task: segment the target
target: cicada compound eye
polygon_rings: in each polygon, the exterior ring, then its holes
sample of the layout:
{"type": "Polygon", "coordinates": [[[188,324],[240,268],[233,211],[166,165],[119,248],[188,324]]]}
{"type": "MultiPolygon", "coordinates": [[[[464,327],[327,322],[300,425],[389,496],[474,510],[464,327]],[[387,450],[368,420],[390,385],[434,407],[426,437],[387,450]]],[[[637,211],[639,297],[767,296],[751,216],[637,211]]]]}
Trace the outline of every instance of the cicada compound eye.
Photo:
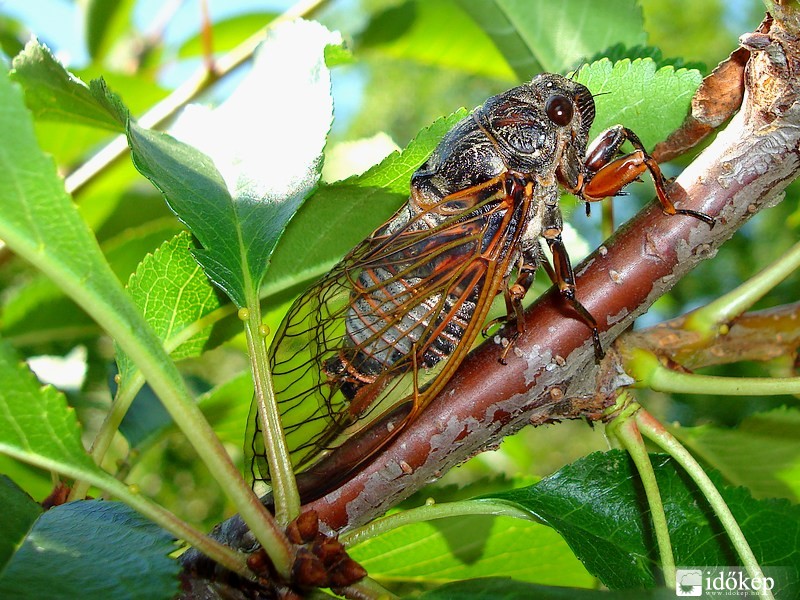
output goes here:
{"type": "Polygon", "coordinates": [[[560,94],[553,94],[547,100],[545,104],[545,113],[550,120],[557,125],[562,127],[568,125],[572,120],[574,112],[573,102],[567,96],[560,94]]]}

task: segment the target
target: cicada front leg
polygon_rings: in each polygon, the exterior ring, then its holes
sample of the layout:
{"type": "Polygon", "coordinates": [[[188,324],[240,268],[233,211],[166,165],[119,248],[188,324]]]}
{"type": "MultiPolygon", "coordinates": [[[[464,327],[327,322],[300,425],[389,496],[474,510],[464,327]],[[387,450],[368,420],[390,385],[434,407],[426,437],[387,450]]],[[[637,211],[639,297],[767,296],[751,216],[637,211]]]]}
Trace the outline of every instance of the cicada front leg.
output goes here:
{"type": "Polygon", "coordinates": [[[648,170],[654,183],[657,196],[664,213],[670,215],[687,215],[705,222],[712,228],[715,222],[713,217],[701,212],[676,208],[666,191],[666,181],[657,163],[646,151],[641,141],[633,131],[619,124],[606,130],[593,142],[587,151],[582,180],[573,192],[587,202],[598,201],[618,194],[624,186],[632,182],[648,170]],[[621,147],[627,140],[634,148],[633,152],[620,157],[618,155],[621,147]]]}

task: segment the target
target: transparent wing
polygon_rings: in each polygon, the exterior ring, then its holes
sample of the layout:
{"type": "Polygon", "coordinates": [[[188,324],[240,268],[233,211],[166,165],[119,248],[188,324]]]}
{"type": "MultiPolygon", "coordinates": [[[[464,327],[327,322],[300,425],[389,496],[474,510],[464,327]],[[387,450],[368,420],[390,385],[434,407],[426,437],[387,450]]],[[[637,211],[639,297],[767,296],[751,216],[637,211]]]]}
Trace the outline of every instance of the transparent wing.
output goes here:
{"type": "MultiPolygon", "coordinates": [[[[305,470],[343,442],[405,403],[410,403],[407,421],[413,418],[435,394],[466,353],[480,328],[494,296],[501,288],[518,232],[526,206],[507,201],[501,177],[484,185],[447,197],[431,211],[412,214],[408,205],[358,247],[292,305],[274,339],[270,352],[274,389],[295,471],[305,470]]],[[[260,427],[253,403],[246,452],[250,456],[254,478],[269,479],[260,427]]]]}

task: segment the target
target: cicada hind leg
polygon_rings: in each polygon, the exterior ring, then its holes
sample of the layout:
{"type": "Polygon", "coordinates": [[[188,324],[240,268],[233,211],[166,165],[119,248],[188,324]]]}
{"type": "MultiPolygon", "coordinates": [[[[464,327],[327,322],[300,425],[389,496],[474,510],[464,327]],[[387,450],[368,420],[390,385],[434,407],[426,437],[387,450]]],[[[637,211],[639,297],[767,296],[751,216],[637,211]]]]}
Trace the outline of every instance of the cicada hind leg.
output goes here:
{"type": "Polygon", "coordinates": [[[537,267],[542,263],[541,250],[537,243],[536,248],[538,252],[533,255],[522,253],[520,258],[515,281],[509,285],[507,281],[502,288],[506,309],[506,314],[488,321],[482,330],[482,336],[488,337],[490,329],[496,326],[506,329],[508,337],[504,348],[498,360],[503,365],[507,364],[506,358],[519,336],[524,332],[523,309],[522,302],[533,281],[537,267]]]}

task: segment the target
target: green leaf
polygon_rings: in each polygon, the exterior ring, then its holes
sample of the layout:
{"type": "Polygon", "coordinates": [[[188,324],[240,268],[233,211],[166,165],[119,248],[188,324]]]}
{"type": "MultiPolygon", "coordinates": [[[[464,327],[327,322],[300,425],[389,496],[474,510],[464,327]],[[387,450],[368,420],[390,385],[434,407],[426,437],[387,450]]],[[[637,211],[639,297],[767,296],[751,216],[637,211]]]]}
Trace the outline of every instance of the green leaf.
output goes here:
{"type": "Polygon", "coordinates": [[[112,45],[125,36],[131,26],[131,19],[135,3],[133,0],[88,0],[85,4],[85,23],[87,46],[90,57],[96,61],[103,58],[109,51],[112,45]]]}
{"type": "Polygon", "coordinates": [[[48,497],[53,491],[52,473],[17,460],[0,452],[0,473],[3,473],[11,479],[21,488],[34,499],[43,499],[48,497]]]}
{"type": "MultiPolygon", "coordinates": [[[[0,195],[3,199],[3,210],[0,216],[0,237],[11,251],[47,275],[87,312],[135,361],[165,407],[217,481],[233,501],[248,523],[255,523],[263,511],[253,505],[251,492],[193,400],[180,373],[107,264],[92,233],[80,216],[68,195],[51,159],[43,154],[37,144],[32,126],[32,115],[25,107],[19,85],[13,85],[6,72],[0,72],[0,131],[4,131],[0,143],[0,195]]],[[[87,456],[88,464],[79,469],[68,463],[53,465],[59,471],[107,490],[179,529],[185,529],[159,512],[116,480],[98,470],[87,456]]],[[[9,433],[10,444],[4,443],[2,450],[21,451],[15,446],[20,436],[27,436],[27,429],[15,427],[14,413],[9,413],[0,435],[9,433]]],[[[57,438],[50,432],[38,433],[48,444],[45,450],[50,451],[57,438]]],[[[0,397],[6,406],[15,398],[0,387],[0,397]]],[[[32,462],[38,458],[28,452],[18,457],[32,462]]],[[[53,461],[45,460],[33,463],[48,468],[53,461]]]]}
{"type": "Polygon", "coordinates": [[[167,135],[139,127],[135,122],[129,122],[128,138],[135,167],[163,193],[170,207],[195,235],[203,247],[194,252],[195,257],[202,266],[207,276],[224,291],[240,307],[245,305],[246,270],[251,264],[247,250],[252,239],[246,234],[254,234],[264,210],[254,205],[255,218],[249,220],[247,212],[240,217],[237,209],[242,208],[235,204],[221,176],[210,159],[194,148],[167,135]]]}
{"type": "MultiPolygon", "coordinates": [[[[77,513],[49,511],[41,518],[0,578],[0,597],[133,597],[130,590],[121,595],[114,577],[132,578],[127,585],[137,590],[146,589],[152,594],[169,598],[175,592],[174,579],[169,592],[161,591],[164,585],[157,575],[164,572],[164,564],[158,565],[157,561],[167,561],[171,578],[178,567],[164,556],[173,549],[170,542],[155,547],[152,530],[164,536],[155,526],[129,514],[110,503],[95,504],[112,511],[81,513],[95,503],[75,502],[60,508],[72,507],[77,513]],[[149,575],[152,567],[157,589],[138,582],[143,572],[149,575]],[[62,515],[53,528],[49,519],[62,515]],[[82,578],[92,577],[98,582],[92,585],[82,578]],[[105,559],[111,561],[102,569],[97,568],[105,559]],[[147,533],[147,538],[138,537],[137,531],[147,533]],[[113,545],[119,554],[115,556],[108,545],[113,545]],[[49,526],[43,530],[38,529],[41,523],[49,526]],[[104,577],[96,578],[98,572],[104,573],[104,577]],[[50,580],[44,572],[53,574],[50,580]],[[115,589],[109,594],[109,585],[115,589]]],[[[74,410],[67,406],[64,396],[51,387],[40,388],[37,380],[4,342],[0,342],[0,452],[26,462],[92,483],[144,509],[149,508],[134,492],[100,469],[84,450],[74,410]]]]}
{"type": "Polygon", "coordinates": [[[438,120],[421,132],[402,152],[393,153],[363,174],[338,182],[321,185],[314,195],[302,206],[290,223],[272,258],[272,264],[266,280],[270,290],[282,290],[292,286],[306,284],[328,270],[348,251],[388,218],[408,199],[410,179],[413,173],[427,158],[445,134],[468,113],[463,110],[438,120]],[[313,237],[307,234],[313,230],[313,237]]]}
{"type": "Polygon", "coordinates": [[[382,581],[416,582],[434,584],[491,576],[506,576],[521,581],[582,587],[592,587],[596,580],[585,571],[565,542],[556,532],[542,525],[508,517],[476,516],[462,516],[404,526],[359,544],[348,550],[349,554],[369,572],[370,576],[382,581]]]}
{"type": "Polygon", "coordinates": [[[0,573],[2,573],[9,560],[25,538],[28,532],[42,511],[42,507],[5,475],[0,475],[0,505],[4,506],[0,516],[0,573]]]}
{"type": "Polygon", "coordinates": [[[534,74],[546,69],[539,63],[529,47],[509,17],[504,11],[499,9],[496,0],[457,0],[465,12],[481,27],[492,40],[520,81],[530,80],[534,74]]]}
{"type": "Polygon", "coordinates": [[[180,224],[171,216],[163,217],[157,217],[142,224],[126,228],[116,235],[106,240],[100,245],[112,269],[120,281],[127,281],[138,267],[140,263],[165,241],[169,240],[184,231],[180,224]]]}
{"type": "Polygon", "coordinates": [[[145,112],[169,95],[171,91],[156,79],[158,75],[148,70],[139,73],[114,72],[96,65],[88,65],[87,67],[73,71],[81,80],[86,81],[103,80],[110,89],[114,90],[115,94],[125,99],[125,106],[129,108],[132,114],[137,115],[145,112]]]}
{"type": "Polygon", "coordinates": [[[68,406],[65,397],[52,387],[41,388],[37,379],[17,357],[9,345],[0,339],[0,452],[42,467],[60,471],[58,465],[68,465],[73,468],[101,472],[85,451],[81,441],[81,433],[73,409],[68,406]]]}
{"type": "MultiPolygon", "coordinates": [[[[561,534],[587,569],[611,589],[649,588],[655,586],[656,552],[649,517],[638,476],[628,456],[621,450],[605,453],[595,453],[568,466],[528,488],[492,495],[493,499],[504,499],[529,512],[561,534]]],[[[677,566],[722,566],[739,564],[736,554],[705,501],[691,482],[672,460],[662,455],[650,455],[664,504],[677,566]]],[[[800,589],[800,550],[796,542],[800,533],[800,508],[781,500],[754,500],[745,489],[721,486],[718,474],[712,472],[711,477],[734,515],[761,566],[782,568],[776,583],[776,597],[795,597],[800,589]]]]}
{"type": "MultiPolygon", "coordinates": [[[[37,137],[43,150],[54,155],[58,164],[64,166],[64,170],[71,170],[104,143],[108,143],[114,134],[123,130],[123,125],[115,123],[112,127],[87,127],[85,120],[80,116],[71,117],[62,115],[63,110],[70,107],[66,105],[52,106],[48,104],[44,106],[42,115],[35,123],[37,137]]],[[[99,73],[96,67],[73,71],[73,76],[87,82],[101,76],[110,88],[126,100],[126,104],[134,115],[142,114],[166,96],[168,91],[150,78],[152,71],[136,74],[124,74],[107,71],[99,73]]],[[[121,162],[106,169],[81,189],[81,210],[85,215],[84,194],[87,188],[96,187],[98,180],[105,181],[121,171],[129,170],[139,177],[130,163],[121,162]]],[[[115,205],[105,195],[103,205],[106,211],[112,210],[115,205]]],[[[109,115],[116,120],[116,110],[109,115]]],[[[99,104],[100,111],[106,110],[99,104]]],[[[105,119],[105,114],[101,113],[101,118],[105,119]]],[[[103,99],[95,97],[98,102],[103,99]]]]}
{"type": "Polygon", "coordinates": [[[655,62],[658,68],[666,66],[671,66],[677,69],[683,68],[699,70],[702,74],[707,72],[706,66],[702,63],[692,61],[688,62],[679,57],[669,57],[665,58],[661,49],[657,47],[640,45],[629,47],[620,43],[605,49],[587,60],[588,63],[596,62],[605,58],[609,59],[613,63],[627,59],[631,60],[649,58],[655,62]]]}
{"type": "Polygon", "coordinates": [[[355,40],[359,49],[382,53],[396,59],[411,60],[426,65],[458,70],[477,75],[500,78],[511,81],[515,80],[515,74],[487,35],[465,12],[456,0],[413,0],[389,8],[373,17],[368,26],[355,40]]]}
{"type": "Polygon", "coordinates": [[[613,64],[605,58],[581,69],[576,79],[588,87],[595,96],[597,115],[590,135],[595,136],[602,130],[614,124],[622,124],[631,129],[639,136],[646,148],[650,149],[680,126],[689,110],[691,99],[702,80],[702,76],[698,70],[678,69],[668,66],[657,70],[653,59],[624,60],[613,64]]]}
{"type": "Polygon", "coordinates": [[[100,82],[95,83],[90,87],[69,73],[53,56],[49,49],[35,41],[31,41],[26,45],[25,50],[14,58],[12,65],[14,79],[24,87],[26,103],[39,119],[63,121],[118,131],[123,131],[119,116],[120,105],[108,94],[104,83],[100,82]]]}
{"type": "Polygon", "coordinates": [[[98,326],[49,279],[43,276],[32,278],[23,286],[10,290],[0,323],[0,333],[18,348],[28,347],[47,348],[47,344],[60,342],[77,343],[98,333],[98,326]]]}
{"type": "MultiPolygon", "coordinates": [[[[43,272],[129,352],[137,357],[137,362],[155,382],[160,395],[173,416],[178,415],[183,421],[179,425],[192,427],[206,435],[199,413],[190,401],[181,377],[103,257],[96,240],[64,190],[63,181],[57,176],[53,162],[37,147],[30,114],[23,105],[21,92],[3,72],[0,76],[0,128],[5,134],[0,141],[0,169],[5,174],[0,180],[0,195],[3,199],[3,211],[0,215],[0,236],[11,250],[43,272]]],[[[0,434],[0,449],[22,460],[92,482],[111,480],[112,486],[118,482],[98,469],[82,448],[73,414],[67,410],[63,398],[50,388],[40,392],[29,384],[27,389],[13,385],[0,386],[0,399],[5,409],[0,434]]],[[[211,442],[206,441],[207,446],[199,449],[205,460],[213,461],[211,442]]],[[[7,367],[5,376],[24,382],[24,377],[7,367]]]]}
{"type": "MultiPolygon", "coordinates": [[[[130,279],[127,290],[174,361],[199,356],[206,348],[214,324],[223,316],[232,312],[231,308],[221,310],[220,296],[190,253],[195,246],[188,232],[182,232],[165,242],[151,255],[146,256],[130,279]]],[[[117,360],[119,375],[118,397],[136,394],[135,400],[119,427],[131,447],[138,447],[155,432],[171,424],[171,420],[149,388],[140,389],[142,381],[135,364],[122,349],[117,347],[117,360]]]]}
{"type": "Polygon", "coordinates": [[[169,429],[174,429],[173,423],[169,415],[149,386],[145,385],[138,388],[134,399],[125,412],[124,417],[119,425],[118,429],[130,447],[139,451],[160,439],[158,434],[169,429]]]}
{"type": "Polygon", "coordinates": [[[755,497],[763,498],[774,497],[785,497],[796,503],[800,497],[800,409],[784,407],[768,412],[747,416],[734,430],[711,425],[686,428],[674,426],[669,430],[705,464],[719,471],[730,484],[748,487],[755,497]]]}
{"type": "Polygon", "coordinates": [[[167,555],[175,549],[172,536],[154,524],[137,515],[133,510],[118,502],[82,501],[58,506],[44,513],[38,520],[0,578],[0,596],[21,599],[28,598],[99,599],[115,598],[151,600],[173,598],[177,593],[179,564],[167,555]]]}
{"type": "Polygon", "coordinates": [[[198,403],[205,416],[213,426],[216,433],[224,443],[239,446],[244,438],[250,409],[249,402],[242,400],[252,398],[253,392],[253,379],[250,371],[246,370],[220,385],[199,396],[198,403]]]}
{"type": "MultiPolygon", "coordinates": [[[[102,175],[93,179],[80,189],[78,209],[82,217],[92,229],[101,235],[107,231],[111,232],[133,228],[142,221],[135,220],[145,212],[151,218],[168,218],[175,222],[174,215],[167,207],[158,193],[142,183],[142,177],[131,162],[122,161],[104,170],[102,175]]],[[[122,282],[126,281],[133,269],[129,269],[122,278],[122,282]]],[[[182,225],[175,223],[182,230],[182,225]]]]}
{"type": "Polygon", "coordinates": [[[26,27],[18,20],[5,15],[0,15],[0,49],[6,56],[10,57],[14,56],[23,50],[25,42],[31,36],[26,27]]]}
{"type": "MultiPolygon", "coordinates": [[[[96,323],[70,299],[47,277],[40,275],[34,277],[24,285],[8,292],[0,322],[0,333],[18,347],[35,345],[38,349],[44,344],[54,344],[61,343],[74,344],[97,334],[99,329],[96,323]]],[[[112,269],[120,280],[127,279],[145,255],[158,245],[164,238],[177,234],[181,226],[171,217],[150,222],[140,227],[133,227],[103,244],[103,250],[112,269]]]]}
{"type": "Polygon", "coordinates": [[[210,156],[167,135],[148,131],[130,122],[128,133],[135,165],[165,196],[170,206],[198,239],[203,248],[194,252],[209,278],[228,294],[238,307],[246,306],[248,294],[259,285],[268,266],[270,255],[287,222],[317,183],[325,139],[332,117],[329,74],[324,65],[324,47],[341,39],[318,24],[300,21],[273,28],[248,78],[226,102],[212,112],[196,107],[185,115],[175,129],[176,135],[190,140],[210,156]]]}
{"type": "MultiPolygon", "coordinates": [[[[191,250],[195,247],[188,232],[183,232],[161,245],[153,254],[146,256],[128,282],[128,291],[155,333],[163,342],[173,359],[177,360],[201,354],[211,332],[211,324],[197,326],[199,320],[220,307],[219,298],[207,278],[191,255],[191,250]]],[[[120,348],[117,354],[121,386],[127,385],[136,366],[120,348]]]]}
{"type": "Polygon", "coordinates": [[[354,60],[353,52],[350,48],[344,45],[330,44],[324,48],[324,58],[325,64],[329,69],[341,65],[351,64],[354,60]]]}
{"type": "Polygon", "coordinates": [[[601,3],[582,0],[562,0],[558,3],[547,0],[459,0],[462,7],[492,38],[520,79],[527,80],[539,71],[564,72],[577,68],[582,61],[609,47],[619,43],[629,46],[641,45],[646,42],[641,11],[635,0],[611,0],[601,3]]]}

